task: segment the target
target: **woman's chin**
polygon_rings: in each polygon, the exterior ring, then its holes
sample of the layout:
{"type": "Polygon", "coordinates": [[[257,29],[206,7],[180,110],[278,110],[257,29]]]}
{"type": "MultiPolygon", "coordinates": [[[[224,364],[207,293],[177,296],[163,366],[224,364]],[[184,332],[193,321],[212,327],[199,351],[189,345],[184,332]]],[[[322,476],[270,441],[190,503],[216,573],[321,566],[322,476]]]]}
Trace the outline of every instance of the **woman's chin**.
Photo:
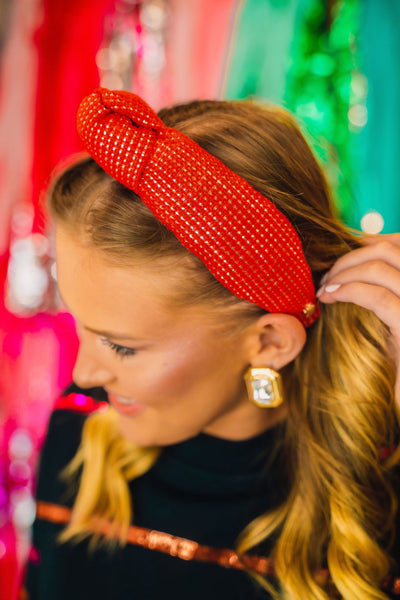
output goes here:
{"type": "Polygon", "coordinates": [[[198,428],[194,430],[187,428],[176,428],[159,420],[158,415],[152,414],[141,415],[139,418],[130,418],[129,416],[118,414],[118,423],[120,431],[123,437],[133,444],[145,448],[167,446],[179,443],[195,436],[199,433],[198,428]]]}
{"type": "Polygon", "coordinates": [[[135,419],[125,415],[118,414],[118,423],[119,429],[123,437],[128,441],[136,445],[145,448],[159,445],[161,444],[157,443],[155,432],[151,431],[149,427],[142,423],[137,423],[135,419]]]}

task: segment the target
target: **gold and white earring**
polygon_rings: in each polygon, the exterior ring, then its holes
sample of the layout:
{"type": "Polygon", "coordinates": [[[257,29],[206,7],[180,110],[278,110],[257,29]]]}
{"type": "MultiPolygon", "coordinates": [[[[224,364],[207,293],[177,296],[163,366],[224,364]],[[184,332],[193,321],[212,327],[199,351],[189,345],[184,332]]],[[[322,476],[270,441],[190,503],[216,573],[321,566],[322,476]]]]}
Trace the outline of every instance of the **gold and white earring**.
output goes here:
{"type": "Polygon", "coordinates": [[[263,368],[249,367],[244,375],[244,379],[246,384],[248,395],[250,400],[259,407],[264,408],[271,408],[279,406],[283,401],[282,382],[280,374],[276,371],[270,368],[263,368]]]}

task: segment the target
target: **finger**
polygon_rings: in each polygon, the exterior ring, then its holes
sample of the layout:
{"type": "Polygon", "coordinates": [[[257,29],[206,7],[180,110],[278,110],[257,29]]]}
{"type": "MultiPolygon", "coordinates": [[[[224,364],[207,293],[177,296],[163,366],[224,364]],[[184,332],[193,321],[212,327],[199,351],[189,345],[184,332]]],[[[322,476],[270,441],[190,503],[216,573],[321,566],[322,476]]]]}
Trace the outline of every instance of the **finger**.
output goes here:
{"type": "Polygon", "coordinates": [[[378,243],[382,241],[386,241],[391,243],[400,247],[400,233],[394,233],[392,234],[380,234],[376,235],[368,234],[364,234],[360,239],[361,242],[366,245],[373,245],[378,243]]]}
{"type": "Polygon", "coordinates": [[[322,302],[328,303],[339,302],[348,302],[356,304],[374,312],[390,329],[398,344],[400,343],[400,299],[396,294],[385,288],[367,283],[355,282],[350,283],[326,285],[318,299],[322,302]]]}
{"type": "Polygon", "coordinates": [[[395,268],[400,270],[400,244],[384,239],[379,239],[379,241],[370,241],[364,246],[349,252],[337,260],[324,279],[324,283],[329,281],[340,272],[346,269],[371,261],[380,260],[395,268]]]}
{"type": "Polygon", "coordinates": [[[330,273],[329,277],[317,293],[319,298],[322,288],[336,284],[343,284],[353,282],[358,282],[380,286],[387,289],[396,295],[400,297],[400,270],[381,260],[372,260],[361,264],[340,270],[337,274],[330,273]]]}

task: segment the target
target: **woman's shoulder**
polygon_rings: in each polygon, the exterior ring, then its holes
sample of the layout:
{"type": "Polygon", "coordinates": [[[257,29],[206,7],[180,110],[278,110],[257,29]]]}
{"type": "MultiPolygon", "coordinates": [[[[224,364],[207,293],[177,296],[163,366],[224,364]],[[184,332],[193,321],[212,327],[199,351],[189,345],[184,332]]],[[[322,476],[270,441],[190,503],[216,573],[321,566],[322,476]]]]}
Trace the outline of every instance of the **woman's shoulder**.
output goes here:
{"type": "Polygon", "coordinates": [[[52,461],[57,462],[71,459],[75,453],[79,444],[84,423],[88,417],[88,413],[84,413],[73,409],[61,408],[55,408],[50,416],[45,439],[41,452],[41,462],[45,456],[48,462],[52,461]]]}
{"type": "Polygon", "coordinates": [[[57,502],[65,489],[60,477],[60,473],[73,458],[80,444],[82,429],[88,414],[66,409],[55,409],[52,413],[49,420],[46,437],[40,454],[36,494],[38,499],[50,502],[57,502]]]}
{"type": "Polygon", "coordinates": [[[100,398],[93,399],[93,394],[86,393],[75,386],[71,386],[56,403],[55,408],[50,416],[44,441],[40,454],[36,494],[38,499],[57,503],[65,490],[65,487],[60,477],[60,473],[74,457],[80,445],[83,427],[87,417],[97,409],[100,398]]]}

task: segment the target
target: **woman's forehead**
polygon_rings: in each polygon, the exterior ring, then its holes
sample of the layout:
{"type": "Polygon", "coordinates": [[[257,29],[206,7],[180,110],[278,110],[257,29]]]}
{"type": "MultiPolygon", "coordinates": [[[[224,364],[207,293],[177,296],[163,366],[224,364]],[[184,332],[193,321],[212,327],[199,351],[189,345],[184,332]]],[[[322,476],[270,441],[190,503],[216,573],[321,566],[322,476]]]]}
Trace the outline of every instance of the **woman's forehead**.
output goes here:
{"type": "Polygon", "coordinates": [[[168,259],[153,261],[140,259],[137,263],[128,265],[123,263],[119,266],[105,259],[104,253],[92,247],[83,245],[79,237],[59,227],[56,234],[57,256],[57,273],[59,289],[65,303],[78,320],[91,329],[107,329],[121,331],[132,325],[135,331],[139,325],[140,331],[135,332],[135,336],[149,334],[149,329],[169,330],[172,324],[177,324],[185,319],[206,322],[215,311],[210,306],[208,311],[206,306],[184,306],[173,301],[183,287],[191,283],[187,281],[188,271],[175,260],[171,260],[168,269],[168,259]]]}

